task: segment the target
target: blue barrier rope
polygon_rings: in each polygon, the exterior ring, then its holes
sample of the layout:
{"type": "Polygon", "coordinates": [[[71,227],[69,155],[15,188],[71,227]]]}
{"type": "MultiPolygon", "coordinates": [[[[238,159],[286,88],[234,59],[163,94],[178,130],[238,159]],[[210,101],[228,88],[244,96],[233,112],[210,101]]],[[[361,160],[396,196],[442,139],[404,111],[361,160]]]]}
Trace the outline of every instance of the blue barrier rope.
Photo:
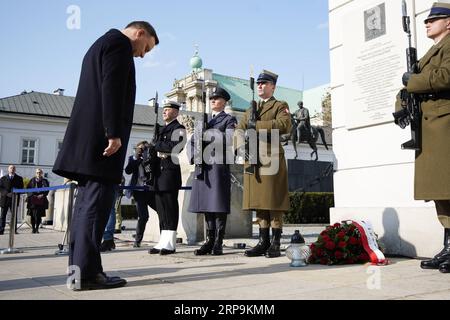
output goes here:
{"type": "MultiPolygon", "coordinates": [[[[65,189],[71,188],[70,187],[70,185],[58,185],[60,186],[48,187],[39,188],[23,189],[19,189],[13,188],[13,193],[28,193],[46,191],[65,189]]],[[[123,190],[145,190],[150,191],[150,187],[146,186],[123,186],[118,189],[123,190]]],[[[183,186],[179,189],[182,190],[190,190],[193,188],[190,186],[183,186]]]]}
{"type": "Polygon", "coordinates": [[[58,185],[60,186],[48,187],[37,188],[25,189],[21,189],[13,188],[13,193],[27,193],[45,191],[58,190],[62,189],[66,189],[70,188],[70,185],[58,185]]]}

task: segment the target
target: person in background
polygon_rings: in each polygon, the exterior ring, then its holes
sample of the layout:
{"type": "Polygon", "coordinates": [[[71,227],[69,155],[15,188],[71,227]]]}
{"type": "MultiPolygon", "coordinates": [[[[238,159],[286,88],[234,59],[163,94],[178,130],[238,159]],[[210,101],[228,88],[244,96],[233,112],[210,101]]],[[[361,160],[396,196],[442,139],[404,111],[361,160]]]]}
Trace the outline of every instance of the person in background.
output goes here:
{"type": "MultiPolygon", "coordinates": [[[[126,194],[129,199],[132,195],[135,201],[136,208],[138,215],[138,219],[136,229],[135,239],[133,247],[137,248],[141,246],[141,244],[149,217],[148,205],[154,210],[156,209],[155,200],[155,195],[153,190],[147,190],[126,190],[126,194]]],[[[126,174],[132,174],[130,181],[129,186],[134,187],[142,187],[146,186],[146,178],[143,164],[144,158],[144,152],[148,151],[149,145],[147,141],[142,141],[136,144],[134,155],[130,156],[125,171],[126,174]]]]}
{"type": "Polygon", "coordinates": [[[120,206],[122,190],[119,188],[124,185],[126,179],[122,176],[121,184],[117,186],[115,191],[115,195],[112,208],[110,214],[103,236],[103,241],[100,248],[101,252],[109,251],[115,249],[114,236],[114,230],[116,222],[116,211],[120,210],[120,206]]]}
{"type": "MultiPolygon", "coordinates": [[[[38,191],[30,194],[27,198],[27,214],[31,217],[32,233],[39,233],[39,227],[45,214],[46,209],[48,209],[49,202],[47,198],[49,191],[38,191]]],[[[49,181],[43,177],[43,172],[41,168],[37,168],[35,173],[36,175],[29,181],[27,185],[27,189],[46,188],[50,186],[49,181]]]]}
{"type": "MultiPolygon", "coordinates": [[[[4,233],[6,222],[6,218],[8,210],[12,210],[12,202],[13,194],[12,192],[14,188],[18,189],[22,189],[24,186],[23,182],[23,178],[16,173],[16,167],[13,165],[8,165],[8,174],[0,178],[0,235],[3,235],[4,233]]],[[[17,204],[18,206],[20,197],[17,197],[17,204]]],[[[17,234],[17,226],[15,226],[15,231],[17,234]]]]}

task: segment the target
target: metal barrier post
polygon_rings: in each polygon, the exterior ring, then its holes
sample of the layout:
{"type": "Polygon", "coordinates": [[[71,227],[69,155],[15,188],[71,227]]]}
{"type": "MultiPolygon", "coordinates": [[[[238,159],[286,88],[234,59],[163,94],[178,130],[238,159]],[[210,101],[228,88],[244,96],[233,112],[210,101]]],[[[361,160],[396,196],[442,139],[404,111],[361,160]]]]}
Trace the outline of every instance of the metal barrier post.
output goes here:
{"type": "Polygon", "coordinates": [[[14,248],[14,238],[16,230],[17,210],[17,194],[13,193],[12,199],[11,212],[11,217],[9,229],[10,230],[9,235],[9,247],[6,249],[0,251],[0,254],[8,254],[23,253],[23,251],[14,248]]]}
{"type": "Polygon", "coordinates": [[[69,195],[68,203],[68,207],[67,212],[68,210],[67,219],[67,224],[66,231],[65,231],[62,243],[58,244],[58,249],[55,253],[55,255],[68,255],[69,251],[68,246],[69,246],[70,242],[70,229],[72,217],[74,200],[74,192],[76,183],[70,182],[69,195]],[[64,246],[66,243],[67,245],[66,249],[64,246]]]}

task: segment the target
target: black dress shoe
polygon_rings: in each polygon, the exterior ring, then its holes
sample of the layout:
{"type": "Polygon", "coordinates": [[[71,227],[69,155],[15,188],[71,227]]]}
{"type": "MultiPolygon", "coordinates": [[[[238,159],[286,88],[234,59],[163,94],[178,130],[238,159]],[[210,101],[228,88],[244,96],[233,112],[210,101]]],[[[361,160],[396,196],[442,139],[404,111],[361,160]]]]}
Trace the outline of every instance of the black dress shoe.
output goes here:
{"type": "Polygon", "coordinates": [[[442,273],[450,273],[450,260],[448,260],[444,262],[439,265],[439,271],[442,273]]]}
{"type": "Polygon", "coordinates": [[[75,281],[72,290],[75,291],[93,290],[102,289],[109,289],[121,287],[125,286],[127,282],[126,280],[119,277],[109,277],[102,273],[98,273],[94,279],[75,281]]]}
{"type": "Polygon", "coordinates": [[[141,247],[141,243],[136,241],[135,241],[133,245],[133,248],[137,248],[141,247]]]}
{"type": "Polygon", "coordinates": [[[150,249],[149,249],[148,253],[151,254],[158,254],[160,253],[160,249],[152,248],[150,249]]]}
{"type": "Polygon", "coordinates": [[[160,251],[160,255],[166,255],[173,254],[177,251],[175,250],[170,250],[162,248],[160,251]]]}
{"type": "Polygon", "coordinates": [[[427,260],[421,261],[421,264],[420,265],[422,269],[440,269],[440,265],[444,263],[450,259],[450,253],[446,252],[443,253],[441,252],[433,258],[429,260],[427,260]]]}
{"type": "Polygon", "coordinates": [[[121,229],[115,229],[114,232],[114,234],[121,234],[122,233],[121,229]]]}
{"type": "Polygon", "coordinates": [[[111,251],[113,249],[115,249],[115,245],[114,240],[110,239],[112,240],[104,240],[101,245],[100,247],[100,251],[102,252],[111,251]]]}

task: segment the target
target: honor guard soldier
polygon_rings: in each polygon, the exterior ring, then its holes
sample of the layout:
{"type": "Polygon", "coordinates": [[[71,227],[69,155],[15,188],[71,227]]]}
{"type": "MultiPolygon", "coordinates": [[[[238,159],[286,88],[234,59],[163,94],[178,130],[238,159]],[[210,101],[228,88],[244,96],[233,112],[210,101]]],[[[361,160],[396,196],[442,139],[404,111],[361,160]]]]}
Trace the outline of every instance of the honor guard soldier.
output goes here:
{"type": "MultiPolygon", "coordinates": [[[[196,255],[204,255],[208,254],[219,255],[223,254],[222,244],[224,239],[227,216],[230,212],[231,182],[229,163],[233,163],[233,159],[227,162],[226,155],[232,153],[227,153],[227,142],[233,139],[227,139],[227,135],[232,136],[237,123],[236,118],[224,112],[226,102],[230,100],[230,95],[225,89],[218,87],[209,97],[211,103],[212,117],[208,122],[206,127],[213,137],[219,141],[214,140],[214,153],[212,161],[207,161],[208,154],[203,155],[203,148],[201,148],[202,153],[201,157],[206,161],[202,165],[202,173],[199,177],[196,170],[196,176],[192,184],[192,189],[188,211],[195,213],[204,213],[205,221],[207,227],[206,242],[198,249],[193,253],[196,255]]],[[[191,163],[193,163],[194,153],[194,138],[191,141],[191,163]]]]}
{"type": "Polygon", "coordinates": [[[179,218],[179,214],[178,193],[182,185],[181,172],[178,157],[184,146],[186,137],[185,127],[178,122],[177,118],[179,114],[180,104],[172,101],[166,101],[163,106],[163,119],[166,125],[161,128],[158,137],[154,146],[158,159],[155,169],[155,180],[154,184],[156,208],[160,223],[161,232],[159,241],[157,245],[149,250],[150,254],[159,254],[163,255],[176,253],[176,234],[179,218]]]}
{"type": "MultiPolygon", "coordinates": [[[[259,228],[259,243],[252,249],[245,251],[245,255],[251,257],[264,255],[269,258],[280,256],[280,244],[283,221],[283,215],[289,208],[287,167],[283,149],[279,141],[275,145],[271,146],[271,138],[259,139],[258,156],[262,162],[254,174],[244,174],[243,210],[255,210],[259,228]],[[267,170],[274,162],[279,164],[278,171],[267,170]],[[262,154],[261,150],[271,150],[269,154],[262,154]],[[270,240],[269,231],[270,226],[272,230],[272,240],[270,240]]],[[[279,130],[279,135],[286,134],[291,131],[292,124],[288,104],[273,97],[276,86],[278,75],[264,69],[257,79],[257,92],[260,99],[257,106],[256,131],[267,130],[269,135],[275,130],[279,130]]],[[[253,108],[249,108],[244,115],[243,119],[238,124],[237,129],[246,130],[249,126],[249,121],[253,108]]]]}
{"type": "MultiPolygon", "coordinates": [[[[408,93],[412,93],[421,100],[421,118],[419,122],[421,126],[421,151],[416,151],[415,168],[414,199],[427,201],[434,200],[438,218],[444,229],[444,249],[430,260],[421,261],[421,267],[425,269],[438,269],[443,273],[450,273],[450,145],[449,141],[450,133],[450,18],[450,4],[435,2],[432,7],[428,17],[424,21],[428,38],[433,40],[434,44],[424,56],[419,60],[417,73],[404,73],[402,80],[408,93]]],[[[402,128],[409,123],[409,115],[395,120],[402,128]]],[[[396,104],[396,111],[401,110],[402,104],[399,97],[396,104]]]]}

